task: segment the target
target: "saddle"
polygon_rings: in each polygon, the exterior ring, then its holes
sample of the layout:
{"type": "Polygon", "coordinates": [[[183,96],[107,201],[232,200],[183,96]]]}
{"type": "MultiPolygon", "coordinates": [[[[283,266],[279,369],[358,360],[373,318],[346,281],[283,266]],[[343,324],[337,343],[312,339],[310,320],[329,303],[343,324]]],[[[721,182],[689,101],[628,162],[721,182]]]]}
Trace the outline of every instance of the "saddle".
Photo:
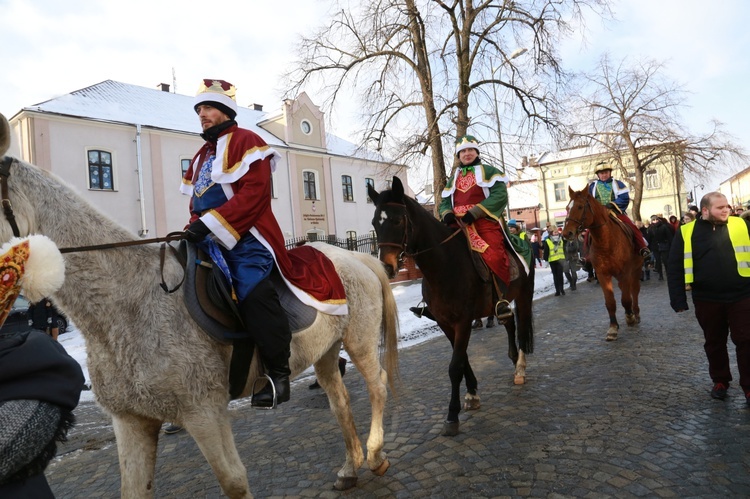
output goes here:
{"type": "MultiPolygon", "coordinates": [[[[211,261],[210,257],[193,243],[182,240],[177,251],[178,258],[185,267],[184,290],[183,294],[185,303],[192,318],[213,339],[225,344],[234,344],[229,369],[229,386],[230,398],[234,400],[240,396],[246,383],[251,362],[254,355],[255,345],[251,338],[240,338],[230,339],[238,332],[246,332],[238,307],[232,296],[231,286],[222,271],[211,261]]],[[[275,267],[270,276],[271,282],[287,315],[292,334],[310,326],[317,316],[317,310],[301,302],[289,289],[275,267]]]]}
{"type": "MultiPolygon", "coordinates": [[[[186,263],[185,274],[184,299],[191,316],[196,323],[214,339],[225,344],[231,344],[233,333],[245,330],[237,304],[232,297],[231,286],[221,270],[215,266],[208,255],[192,243],[182,240],[177,251],[184,257],[186,263]]],[[[301,302],[283,281],[278,269],[274,268],[270,276],[271,282],[277,293],[282,306],[288,316],[289,324],[293,334],[310,326],[317,316],[317,310],[301,302]]]]}

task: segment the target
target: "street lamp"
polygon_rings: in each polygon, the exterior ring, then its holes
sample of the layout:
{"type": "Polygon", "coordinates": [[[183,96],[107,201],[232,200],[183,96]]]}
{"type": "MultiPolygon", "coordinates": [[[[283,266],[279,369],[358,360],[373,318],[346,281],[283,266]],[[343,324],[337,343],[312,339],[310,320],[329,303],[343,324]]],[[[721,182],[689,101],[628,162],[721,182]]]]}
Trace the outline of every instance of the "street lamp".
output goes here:
{"type": "MultiPolygon", "coordinates": [[[[494,82],[492,86],[493,90],[494,108],[497,130],[497,135],[500,161],[502,170],[508,174],[505,166],[504,157],[502,139],[501,124],[499,114],[497,95],[496,89],[497,85],[494,82]]],[[[492,78],[494,79],[496,71],[500,71],[504,64],[522,55],[527,52],[527,48],[518,48],[510,54],[510,56],[505,61],[495,68],[492,68],[492,78]]],[[[506,206],[506,215],[509,220],[510,218],[510,213],[509,202],[506,206]]]]}
{"type": "MultiPolygon", "coordinates": [[[[499,153],[502,170],[505,171],[504,155],[503,150],[502,139],[501,124],[499,114],[497,97],[496,84],[493,83],[493,90],[494,108],[497,130],[499,153]]],[[[506,61],[505,61],[498,66],[492,69],[492,77],[495,78],[495,72],[500,70],[504,64],[522,55],[527,52],[527,48],[519,48],[510,54],[506,61]]]]}

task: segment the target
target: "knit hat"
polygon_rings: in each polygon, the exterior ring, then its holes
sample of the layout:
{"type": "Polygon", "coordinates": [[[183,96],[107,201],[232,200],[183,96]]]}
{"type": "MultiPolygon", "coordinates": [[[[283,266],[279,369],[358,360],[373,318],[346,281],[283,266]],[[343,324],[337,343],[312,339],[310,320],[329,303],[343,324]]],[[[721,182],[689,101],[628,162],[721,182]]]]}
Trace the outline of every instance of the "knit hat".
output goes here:
{"type": "Polygon", "coordinates": [[[479,153],[479,144],[478,140],[474,137],[470,135],[465,135],[456,140],[456,146],[455,153],[458,157],[459,152],[465,149],[473,148],[477,150],[477,153],[479,153]]]}
{"type": "Polygon", "coordinates": [[[203,79],[194,102],[194,108],[197,113],[197,107],[202,104],[209,105],[221,111],[233,120],[237,116],[236,90],[235,86],[223,80],[207,79],[203,79]]]}
{"type": "Polygon", "coordinates": [[[595,166],[594,173],[596,174],[600,172],[608,170],[612,171],[614,169],[613,168],[609,163],[605,161],[601,161],[595,166]]]}
{"type": "Polygon", "coordinates": [[[514,219],[510,219],[508,222],[508,226],[511,227],[517,227],[517,221],[514,219]]]}

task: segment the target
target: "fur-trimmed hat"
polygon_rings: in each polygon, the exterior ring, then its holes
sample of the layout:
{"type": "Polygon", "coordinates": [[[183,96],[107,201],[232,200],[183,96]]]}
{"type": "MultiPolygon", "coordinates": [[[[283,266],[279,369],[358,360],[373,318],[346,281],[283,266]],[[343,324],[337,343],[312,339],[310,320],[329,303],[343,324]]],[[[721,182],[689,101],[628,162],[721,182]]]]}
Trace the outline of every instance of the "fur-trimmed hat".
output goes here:
{"type": "Polygon", "coordinates": [[[221,111],[231,119],[235,118],[237,114],[236,89],[234,85],[223,80],[211,79],[203,79],[194,102],[194,108],[197,113],[197,107],[202,104],[210,105],[221,111]]]}
{"type": "Polygon", "coordinates": [[[64,260],[55,244],[48,237],[41,235],[34,235],[24,238],[14,238],[0,248],[0,326],[4,322],[22,287],[26,296],[30,301],[35,302],[55,292],[62,286],[64,279],[64,260]]]}
{"type": "Polygon", "coordinates": [[[614,169],[607,161],[599,161],[601,162],[597,163],[594,169],[594,173],[596,174],[600,172],[608,170],[611,171],[614,169]]]}
{"type": "Polygon", "coordinates": [[[473,136],[469,135],[465,135],[456,140],[456,146],[455,153],[458,157],[459,152],[465,149],[473,148],[477,150],[477,153],[479,153],[479,143],[477,139],[473,136]]]}

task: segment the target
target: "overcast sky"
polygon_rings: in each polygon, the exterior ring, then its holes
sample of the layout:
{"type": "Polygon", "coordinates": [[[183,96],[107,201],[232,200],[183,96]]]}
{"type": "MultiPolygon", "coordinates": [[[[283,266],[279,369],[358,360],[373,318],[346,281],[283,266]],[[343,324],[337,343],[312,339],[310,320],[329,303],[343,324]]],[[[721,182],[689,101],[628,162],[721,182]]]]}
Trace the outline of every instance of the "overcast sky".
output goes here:
{"type": "MultiPolygon", "coordinates": [[[[174,67],[177,93],[194,95],[201,78],[222,78],[237,85],[239,105],[263,104],[266,111],[280,107],[279,75],[294,59],[294,44],[296,37],[318,23],[326,15],[327,1],[303,0],[196,2],[192,0],[62,0],[0,0],[0,112],[9,117],[26,107],[109,79],[153,88],[160,82],[172,84],[174,67]]],[[[591,69],[604,51],[609,51],[615,60],[627,55],[667,61],[671,76],[691,93],[684,121],[693,133],[706,132],[711,119],[722,121],[743,147],[750,151],[750,102],[746,96],[750,73],[750,27],[750,2],[743,0],[619,0],[614,8],[618,21],[604,26],[597,20],[590,22],[587,40],[574,39],[561,46],[564,64],[570,69],[591,69]]],[[[347,138],[346,122],[353,114],[339,109],[333,124],[335,133],[347,138]]],[[[317,104],[323,100],[310,95],[317,104]]]]}

